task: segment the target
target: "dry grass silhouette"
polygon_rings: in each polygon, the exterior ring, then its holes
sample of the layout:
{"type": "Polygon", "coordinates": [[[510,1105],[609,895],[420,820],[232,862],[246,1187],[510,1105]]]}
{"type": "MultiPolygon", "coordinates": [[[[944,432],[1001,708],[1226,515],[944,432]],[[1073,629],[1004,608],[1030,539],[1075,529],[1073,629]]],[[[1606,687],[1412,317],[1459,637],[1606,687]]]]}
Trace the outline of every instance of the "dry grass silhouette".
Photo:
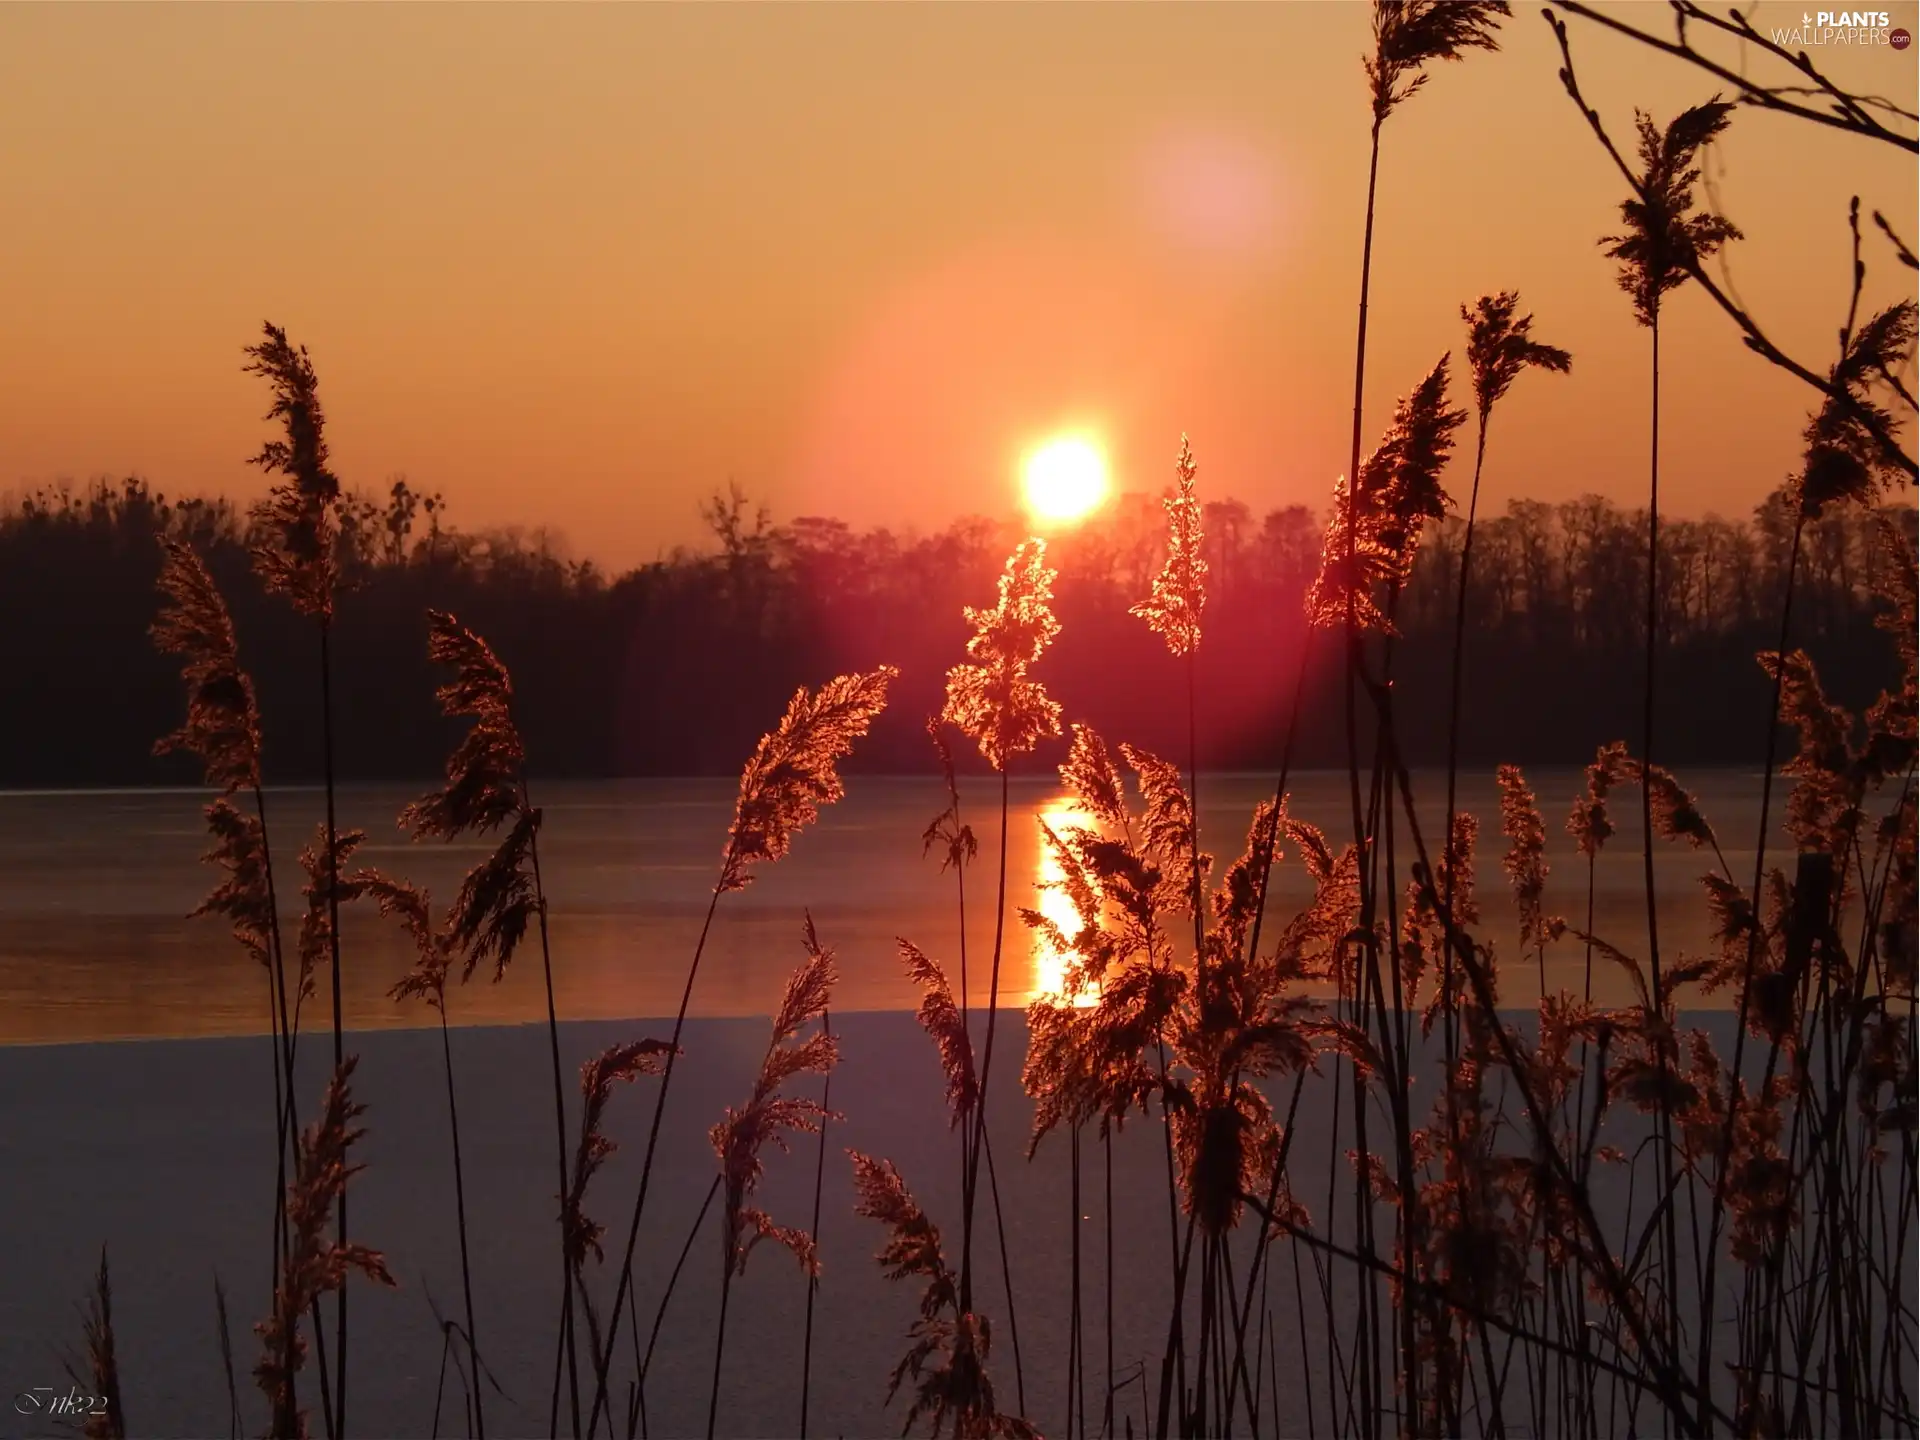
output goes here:
{"type": "Polygon", "coordinates": [[[361,1243],[348,1243],[329,1236],[337,1204],[360,1165],[349,1160],[349,1151],[365,1132],[356,1123],[366,1109],[350,1098],[353,1059],[337,1068],[325,1095],[320,1115],[301,1137],[297,1165],[287,1193],[286,1209],[292,1240],[284,1260],[272,1314],[256,1327],[264,1346],[254,1371],[256,1382],[270,1403],[275,1437],[306,1436],[306,1414],[297,1401],[297,1377],[305,1362],[308,1342],[300,1330],[300,1317],[322,1295],[340,1290],[352,1270],[380,1284],[394,1285],[381,1253],[361,1243]]]}
{"type": "Polygon", "coordinates": [[[924,1280],[918,1316],[909,1333],[910,1347],[891,1372],[889,1399],[909,1382],[914,1395],[901,1434],[910,1433],[916,1420],[926,1416],[933,1437],[950,1434],[957,1440],[1025,1440],[1038,1434],[1024,1419],[1000,1412],[986,1366],[991,1350],[991,1326],[986,1317],[961,1308],[959,1285],[942,1252],[939,1230],[915,1202],[893,1164],[852,1152],[857,1214],[885,1225],[889,1236],[877,1259],[890,1280],[924,1280]]]}
{"type": "MultiPolygon", "coordinates": [[[[1495,49],[1504,3],[1381,2],[1365,63],[1373,119],[1351,446],[1300,620],[1340,666],[1350,834],[1331,835],[1292,814],[1293,702],[1279,778],[1224,862],[1207,851],[1220,819],[1201,806],[1198,653],[1214,570],[1191,444],[1181,437],[1157,577],[1130,606],[1185,669],[1183,697],[1150,662],[1124,681],[1187,703],[1185,757],[1102,736],[1051,693],[1036,669],[1062,634],[1044,542],[1014,548],[990,606],[963,609],[969,635],[929,728],[946,802],[920,836],[958,896],[957,947],[898,939],[960,1159],[955,1255],[892,1161],[851,1151],[854,1211],[882,1227],[881,1273],[918,1293],[899,1359],[872,1376],[910,1432],[1021,1439],[1062,1381],[1069,1435],[1137,1433],[1115,1357],[1115,1296],[1154,1327],[1137,1367],[1140,1424],[1157,1435],[1282,1434],[1303,1412],[1311,1434],[1881,1434],[1914,1429],[1916,1150],[1916,568],[1913,538],[1885,519],[1871,580],[1901,673],[1871,702],[1836,700],[1795,626],[1805,538],[1824,514],[1862,512],[1913,475],[1899,437],[1912,412],[1913,302],[1864,311],[1858,204],[1853,292],[1833,364],[1816,372],[1777,351],[1702,269],[1741,232],[1697,201],[1702,158],[1733,110],[1716,98],[1661,126],[1638,114],[1620,233],[1602,241],[1651,345],[1645,620],[1641,735],[1599,747],[1564,825],[1579,859],[1550,866],[1548,820],[1522,767],[1498,767],[1499,837],[1457,803],[1468,584],[1489,423],[1526,371],[1571,372],[1509,289],[1461,307],[1477,437],[1451,625],[1444,811],[1418,792],[1405,741],[1436,717],[1398,705],[1399,617],[1418,559],[1452,514],[1448,472],[1464,421],[1445,355],[1398,402],[1376,448],[1361,457],[1367,316],[1382,126],[1444,62],[1495,49]],[[1662,634],[1658,346],[1664,299],[1686,283],[1709,291],[1761,355],[1817,388],[1800,470],[1776,515],[1786,557],[1776,640],[1756,657],[1774,701],[1753,845],[1707,811],[1655,728],[1662,634]],[[1008,1243],[988,1113],[1012,930],[1061,961],[1061,990],[1029,1005],[1019,1079],[1032,1110],[1025,1155],[1066,1147],[1066,1363],[1027,1389],[1016,1300],[1043,1271],[1008,1243]],[[1031,905],[1009,883],[1010,782],[1024,766],[1061,785],[1071,810],[1038,826],[1049,877],[1031,905]],[[1153,1239],[1116,1249],[1113,1141],[1128,1125],[1151,1136],[1153,1239]],[[1000,789],[997,836],[964,809],[947,724],[974,744],[1000,789]],[[996,870],[984,1016],[966,886],[986,840],[996,870]],[[1600,867],[1637,864],[1645,880],[1646,930],[1598,914],[1600,867]],[[1100,1268],[1107,1299],[1105,1401],[1089,1404],[1087,1278],[1100,1268]],[[1672,907],[1689,899],[1712,927],[1703,954],[1673,946],[1672,907]],[[1105,1167],[1104,1250],[1086,1236],[1090,1140],[1105,1167]],[[1697,894],[1657,883],[1655,849],[1697,869],[1697,894]],[[1300,1382],[1280,1378],[1282,1317],[1295,1337],[1300,1382]],[[984,1269],[988,1215],[998,1242],[999,1293],[984,1269]],[[1640,808],[1641,836],[1617,819],[1623,786],[1640,808]],[[1288,906],[1272,881],[1292,865],[1302,880],[1288,906]],[[1602,1003],[1596,961],[1626,1003],[1602,1003]],[[1510,911],[1518,950],[1492,938],[1510,911]],[[1292,1314],[1274,1296],[1290,1263],[1292,1314]]],[[[340,907],[368,900],[410,937],[415,962],[391,993],[434,1009],[442,1038],[466,1325],[443,1321],[443,1354],[461,1363],[475,1433],[484,1433],[449,985],[501,974],[539,935],[554,1078],[560,1297],[554,1316],[550,1433],[611,1434],[623,1382],[629,1434],[645,1423],[650,1363],[688,1254],[717,1201],[722,1245],[707,1428],[719,1432],[733,1284],[763,1240],[791,1251],[809,1286],[800,1425],[808,1426],[823,1180],[804,1228],[759,1198],[772,1152],[825,1130],[840,1041],[827,1024],[836,962],[805,915],[804,946],[743,1103],[711,1119],[714,1176],[642,1348],[620,1355],[663,1124],[715,913],[846,794],[842,766],[881,716],[899,672],[886,664],[800,689],[747,757],[670,1035],[613,1044],[563,1084],[540,842],[512,676],[490,644],[445,611],[427,616],[441,713],[464,726],[439,784],[399,817],[416,838],[488,840],[441,918],[423,887],[353,863],[362,835],[334,824],[328,719],[328,816],[303,852],[299,919],[278,914],[256,701],[224,600],[192,548],[166,546],[154,642],[181,662],[186,718],[160,745],[201,760],[217,885],[205,903],[267,974],[281,1180],[273,1233],[275,1289],[255,1372],[275,1436],[307,1433],[300,1388],[312,1342],[327,1433],[347,1433],[344,1287],[351,1272],[391,1285],[384,1257],[345,1233],[360,1115],[339,1036],[340,907]],[[614,1148],[608,1113],[623,1083],[658,1077],[625,1243],[614,1268],[588,1194],[614,1148]],[[334,981],[335,1069],[318,1118],[298,1129],[292,1083],[300,1015],[324,965],[334,981]],[[329,1364],[320,1301],[339,1296],[329,1364]],[[282,919],[298,933],[293,975],[282,959],[282,919]]],[[[342,525],[312,362],[272,326],[248,366],[269,384],[280,434],[256,459],[275,481],[253,531],[258,578],[318,628],[324,720],[342,525]]],[[[110,1398],[96,1433],[125,1432],[104,1251],[86,1326],[89,1382],[110,1398]]],[[[736,506],[714,515],[732,562],[755,545],[736,506]]]]}
{"type": "Polygon", "coordinates": [[[82,1320],[84,1355],[78,1362],[69,1359],[65,1368],[70,1378],[93,1402],[86,1414],[81,1433],[89,1440],[125,1440],[126,1424],[121,1394],[116,1340],[113,1323],[112,1294],[107,1254],[103,1248],[82,1320]]]}

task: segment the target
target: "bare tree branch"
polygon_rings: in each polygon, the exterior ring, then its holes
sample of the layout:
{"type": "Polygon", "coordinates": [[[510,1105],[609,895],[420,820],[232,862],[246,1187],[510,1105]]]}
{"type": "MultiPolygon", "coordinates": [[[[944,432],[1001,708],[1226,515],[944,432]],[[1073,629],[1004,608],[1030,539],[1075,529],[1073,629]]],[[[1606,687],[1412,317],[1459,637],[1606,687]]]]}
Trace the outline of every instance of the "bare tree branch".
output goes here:
{"type": "MultiPolygon", "coordinates": [[[[1825,394],[1870,433],[1911,477],[1920,480],[1920,465],[1901,447],[1885,420],[1859,405],[1843,385],[1837,384],[1830,375],[1821,375],[1782,351],[1761,329],[1751,315],[1705,272],[1696,258],[1682,257],[1689,275],[1735,323],[1749,349],[1825,394]]],[[[1554,31],[1565,61],[1559,75],[1568,93],[1625,180],[1644,203],[1650,202],[1639,177],[1610,137],[1597,110],[1587,104],[1577,82],[1566,25],[1548,8],[1541,12],[1554,31]]],[[[1911,403],[1905,387],[1889,376],[1892,388],[1911,403]]],[[[1554,1],[1577,12],[1582,9],[1571,0],[1554,1]]],[[[1673,0],[1677,4],[1687,4],[1689,0],[1673,0]]]]}
{"type": "Polygon", "coordinates": [[[1675,17],[1675,39],[1669,40],[1574,0],[1551,0],[1555,7],[1702,69],[1737,90],[1741,103],[1786,114],[1920,154],[1920,138],[1888,127],[1873,112],[1878,111],[1911,123],[1920,123],[1920,117],[1885,97],[1858,95],[1837,86],[1801,51],[1790,51],[1761,33],[1735,8],[1722,18],[1691,0],[1668,0],[1675,17]],[[1693,21],[1735,37],[1788,64],[1810,83],[1802,85],[1763,86],[1695,49],[1686,29],[1693,21]],[[1795,96],[1825,97],[1831,108],[1820,108],[1799,102],[1795,96]]]}

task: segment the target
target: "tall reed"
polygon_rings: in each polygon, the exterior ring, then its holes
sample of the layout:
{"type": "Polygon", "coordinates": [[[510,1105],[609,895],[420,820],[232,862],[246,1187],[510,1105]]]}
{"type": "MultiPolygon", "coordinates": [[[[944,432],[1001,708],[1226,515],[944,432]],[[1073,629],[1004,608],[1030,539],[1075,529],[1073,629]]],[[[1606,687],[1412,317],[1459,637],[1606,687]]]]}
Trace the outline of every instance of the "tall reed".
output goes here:
{"type": "Polygon", "coordinates": [[[991,610],[965,606],[964,615],[974,632],[967,642],[968,660],[948,671],[943,719],[974,740],[986,762],[1001,776],[998,869],[986,1023],[975,1103],[970,1113],[962,1201],[962,1252],[958,1279],[960,1311],[973,1313],[973,1248],[975,1207],[983,1148],[987,1142],[987,1099],[995,1049],[1006,919],[1009,799],[1009,762],[1059,731],[1061,709],[1030,671],[1058,635],[1059,625],[1050,605],[1056,572],[1045,564],[1046,543],[1038,538],[1023,541],[1008,560],[999,581],[997,602],[991,610]]]}
{"type": "Polygon", "coordinates": [[[771,1037],[749,1100],[738,1111],[730,1108],[709,1135],[720,1164],[723,1199],[722,1279],[707,1427],[709,1440],[716,1434],[732,1281],[744,1271],[751,1251],[765,1239],[789,1249],[800,1262],[810,1287],[819,1274],[814,1233],[777,1224],[766,1212],[748,1203],[764,1172],[763,1150],[769,1145],[788,1149],[787,1133],[817,1133],[830,1116],[822,1104],[809,1098],[781,1093],[788,1081],[805,1074],[829,1075],[838,1057],[838,1043],[824,1028],[803,1040],[797,1038],[802,1028],[824,1016],[837,977],[831,952],[820,946],[809,914],[803,932],[808,958],[791,977],[773,1021],[771,1037]]]}
{"type": "MultiPolygon", "coordinates": [[[[1650,424],[1646,607],[1641,759],[1653,764],[1659,647],[1660,371],[1660,322],[1664,297],[1685,283],[1691,270],[1741,233],[1730,221],[1710,212],[1694,212],[1694,187],[1701,177],[1696,158],[1729,124],[1732,106],[1716,100],[1685,111],[1663,130],[1645,112],[1636,112],[1640,173],[1634,177],[1634,195],[1620,206],[1626,230],[1602,242],[1620,267],[1619,282],[1632,301],[1636,319],[1650,332],[1650,424]]],[[[1642,786],[1643,869],[1652,1002],[1657,1010],[1662,1003],[1664,980],[1659,940],[1651,788],[1642,786]]],[[[1666,1224],[1663,1240],[1668,1288],[1679,1283],[1677,1237],[1674,1223],[1666,1224]]],[[[1670,1146],[1660,1147],[1663,1191],[1674,1189],[1670,1146]]]]}
{"type": "MultiPolygon", "coordinates": [[[[1376,0],[1373,10],[1373,53],[1364,61],[1372,102],[1366,210],[1363,230],[1349,461],[1335,505],[1346,510],[1343,563],[1351,572],[1360,560],[1361,524],[1355,501],[1362,488],[1361,458],[1371,277],[1382,132],[1388,117],[1426,84],[1428,66],[1435,61],[1459,61],[1469,50],[1497,50],[1497,23],[1511,13],[1504,0],[1376,0]]],[[[1361,917],[1364,930],[1371,937],[1376,903],[1371,831],[1362,809],[1356,691],[1361,663],[1360,586],[1345,587],[1345,725],[1351,818],[1359,857],[1361,917]]],[[[1374,1364],[1373,1334],[1377,1328],[1377,1303],[1371,1277],[1365,1283],[1360,1314],[1362,1384],[1374,1364]]],[[[1363,1189],[1355,1185],[1356,1222],[1366,1253],[1371,1253],[1371,1219],[1363,1189]]],[[[1353,1087],[1354,1117],[1363,1165],[1369,1148],[1360,1084],[1356,1076],[1353,1087]]],[[[1373,990],[1379,990],[1379,948],[1369,942],[1365,964],[1373,990]]],[[[1351,997],[1352,1015],[1365,1025],[1369,998],[1363,992],[1351,997]]],[[[1373,1440],[1374,1428],[1368,1423],[1362,1433],[1373,1440]]]]}
{"type": "Polygon", "coordinates": [[[966,1309],[960,1300],[959,1281],[943,1254],[939,1230],[914,1201],[893,1163],[849,1151],[853,1164],[857,1214],[881,1222],[890,1236],[877,1257],[889,1280],[924,1279],[917,1318],[909,1331],[910,1347],[890,1375],[888,1401],[909,1381],[913,1381],[913,1400],[905,1422],[906,1431],[924,1414],[935,1436],[948,1427],[959,1440],[1038,1440],[1038,1432],[1024,1419],[1001,1411],[987,1370],[993,1335],[987,1318],[966,1309]]]}
{"type": "MultiPolygon", "coordinates": [[[[331,470],[317,378],[305,348],[292,345],[283,329],[266,322],[262,342],[248,348],[246,372],[266,379],[274,399],[267,419],[280,421],[284,438],[266,442],[252,462],[269,475],[280,476],[252,516],[258,538],[253,547],[254,568],[268,591],[286,599],[298,614],[313,620],[317,634],[325,814],[323,854],[327,863],[328,957],[332,986],[333,1062],[337,1071],[345,1063],[339,945],[336,803],[332,689],[332,626],[338,571],[335,553],[339,532],[340,482],[331,470]]],[[[347,1434],[348,1302],[344,1283],[336,1289],[335,1371],[329,1432],[340,1440],[347,1434]]],[[[344,1189],[338,1197],[337,1231],[342,1245],[348,1237],[348,1203],[344,1189]]]]}
{"type": "Polygon", "coordinates": [[[286,983],[261,770],[261,732],[253,682],[239,662],[237,639],[226,602],[198,554],[183,541],[165,541],[158,585],[162,605],[150,632],[158,650],[181,657],[188,709],[182,727],[154,742],[155,754],[185,751],[200,759],[205,783],[220,794],[205,812],[216,847],[206,858],[231,876],[194,913],[226,915],[233,923],[235,938],[264,972],[268,991],[277,1157],[272,1242],[272,1272],[276,1285],[285,1224],[283,1205],[289,1149],[295,1128],[290,1103],[294,1036],[286,1001],[286,983]],[[230,802],[240,790],[251,794],[255,814],[248,818],[230,802]]]}
{"type": "Polygon", "coordinates": [[[299,1440],[306,1435],[305,1413],[297,1404],[294,1380],[305,1359],[306,1341],[299,1328],[299,1318],[322,1294],[339,1291],[353,1270],[382,1285],[395,1285],[381,1253],[365,1245],[327,1236],[335,1208],[361,1165],[349,1161],[350,1150],[365,1133],[355,1124],[365,1109],[351,1098],[350,1084],[357,1056],[337,1067],[328,1087],[319,1118],[302,1134],[295,1172],[288,1189],[286,1205],[291,1235],[271,1316],[255,1327],[265,1347],[253,1373],[270,1405],[273,1440],[299,1440]]]}
{"type": "Polygon", "coordinates": [[[588,1330],[593,1355],[599,1353],[602,1327],[585,1280],[584,1269],[588,1254],[603,1260],[604,1227],[585,1212],[585,1198],[589,1183],[616,1147],[604,1131],[604,1119],[615,1085],[662,1072],[664,1058],[673,1054],[668,1045],[656,1039],[616,1043],[582,1065],[579,1082],[583,1101],[579,1136],[566,1186],[559,1197],[563,1252],[588,1330]]]}
{"type": "MultiPolygon", "coordinates": [[[[1148,599],[1130,608],[1166,641],[1170,654],[1184,661],[1187,721],[1186,802],[1191,813],[1187,829],[1190,884],[1188,904],[1192,919],[1195,984],[1204,990],[1206,983],[1206,913],[1203,901],[1203,858],[1199,848],[1198,799],[1197,653],[1201,641],[1208,566],[1202,554],[1204,539],[1201,506],[1195,490],[1196,468],[1188,438],[1183,435],[1176,467],[1176,488],[1162,503],[1170,521],[1166,558],[1148,599]]],[[[1186,1267],[1176,1262],[1172,1328],[1162,1373],[1162,1426],[1164,1430],[1169,1385],[1177,1375],[1181,1391],[1185,1390],[1184,1324],[1186,1267]]],[[[1163,1119],[1170,1144],[1173,1123],[1163,1095],[1163,1119]]],[[[1078,1154],[1077,1127],[1072,1153],[1078,1154]]],[[[1174,1200],[1169,1173],[1169,1201],[1174,1200]]],[[[1077,1189],[1077,1162],[1073,1178],[1077,1189]]]]}
{"type": "Polygon", "coordinates": [[[632,1284],[632,1264],[651,1179],[663,1115],[692,994],[720,898],[751,884],[753,866],[777,861],[787,853],[796,835],[817,818],[821,806],[839,801],[845,790],[836,768],[884,708],[889,685],[899,672],[884,664],[871,672],[838,676],[811,694],[804,687],[792,698],[777,728],[763,737],[742,772],[733,821],[682,992],[655,1106],[604,1346],[596,1346],[594,1396],[586,1432],[591,1436],[608,1401],[608,1381],[624,1303],[632,1284]]]}
{"type": "MultiPolygon", "coordinates": [[[[568,1193],[567,1125],[545,895],[538,863],[538,838],[544,815],[531,801],[526,769],[526,748],[513,712],[514,693],[510,675],[488,644],[449,612],[430,610],[428,656],[454,673],[435,693],[442,715],[473,722],[445,762],[445,785],[406,806],[398,822],[420,839],[502,834],[492,853],[468,872],[446,920],[449,942],[464,955],[463,982],[489,959],[498,983],[532,924],[538,921],[555,1110],[558,1195],[568,1193]]],[[[579,1418],[572,1265],[567,1264],[563,1243],[561,1296],[558,1325],[565,1351],[575,1433],[579,1418]]],[[[556,1364],[549,1427],[557,1431],[560,1378],[556,1364]]]]}
{"type": "MultiPolygon", "coordinates": [[[[311,993],[317,929],[304,923],[297,986],[290,1010],[261,761],[262,739],[253,682],[239,661],[236,636],[226,601],[199,556],[183,541],[165,543],[158,585],[162,603],[150,634],[160,651],[179,656],[189,701],[183,726],[155,742],[156,755],[185,750],[201,760],[205,783],[221,792],[204,810],[213,844],[203,859],[225,871],[227,876],[193,912],[193,916],[218,915],[230,920],[234,937],[263,971],[267,980],[275,1113],[276,1155],[271,1250],[273,1290],[279,1286],[283,1252],[290,1242],[284,1202],[299,1127],[293,1085],[300,1001],[311,993]],[[251,793],[251,816],[235,805],[232,797],[241,790],[251,793]]],[[[328,1371],[316,1299],[313,1316],[321,1373],[328,1371]]],[[[333,1433],[333,1395],[323,1384],[323,1413],[329,1434],[333,1433]]]]}
{"type": "Polygon", "coordinates": [[[485,1437],[484,1405],[479,1380],[481,1370],[474,1305],[458,1108],[450,1039],[446,984],[456,954],[449,932],[433,923],[430,892],[374,870],[362,870],[353,878],[357,888],[375,901],[382,915],[398,922],[415,949],[414,966],[388,992],[394,1001],[423,1000],[438,1016],[448,1108],[465,1331],[470,1363],[466,1370],[474,1432],[479,1440],[485,1437]]]}
{"type": "Polygon", "coordinates": [[[1448,687],[1445,833],[1451,833],[1456,808],[1462,683],[1474,534],[1492,410],[1527,368],[1562,374],[1571,373],[1572,357],[1567,351],[1532,339],[1532,314],[1517,314],[1519,301],[1517,291],[1481,296],[1472,308],[1462,306],[1461,317],[1468,327],[1468,366],[1474,393],[1476,422],[1474,467],[1461,548],[1448,687]]]}

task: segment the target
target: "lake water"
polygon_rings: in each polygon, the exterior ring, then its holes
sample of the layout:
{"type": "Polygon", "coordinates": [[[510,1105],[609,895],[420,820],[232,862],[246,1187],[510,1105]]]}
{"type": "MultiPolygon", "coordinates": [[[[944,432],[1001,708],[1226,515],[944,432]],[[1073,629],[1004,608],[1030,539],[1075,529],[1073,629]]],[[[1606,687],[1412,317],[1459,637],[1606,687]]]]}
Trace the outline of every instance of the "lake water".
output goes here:
{"type": "MultiPolygon", "coordinates": [[[[215,919],[186,920],[217,877],[199,858],[205,847],[201,792],[146,790],[0,793],[0,1043],[260,1033],[266,1027],[266,980],[215,919]]],[[[945,798],[935,779],[852,777],[846,797],[743,893],[724,896],[691,1008],[697,1016],[765,1015],[801,956],[800,925],[807,910],[840,960],[837,1010],[911,1009],[919,999],[898,964],[895,937],[907,936],[958,973],[955,879],[922,851],[920,835],[945,798]]],[[[539,786],[558,1011],[564,1020],[673,1014],[731,818],[731,780],[557,782],[539,786]]],[[[1057,972],[1011,911],[1033,903],[1045,863],[1035,817],[1065,815],[1057,782],[1015,780],[1008,837],[1009,937],[1001,1000],[1022,1005],[1057,972]]],[[[451,896],[485,844],[412,844],[393,819],[420,787],[354,786],[340,794],[339,823],[369,832],[358,858],[451,896]]],[[[421,1025],[431,1017],[421,1004],[395,1005],[385,993],[412,961],[399,930],[358,906],[343,919],[344,1016],[354,1029],[421,1025]]],[[[1483,930],[1503,957],[1502,1002],[1530,1005],[1540,989],[1532,959],[1518,964],[1515,915],[1496,862],[1505,849],[1491,773],[1462,776],[1461,806],[1479,816],[1483,930]]],[[[1615,836],[1594,875],[1596,931],[1634,954],[1646,948],[1636,791],[1617,799],[1615,836]]],[[[974,1003],[984,998],[998,848],[997,781],[963,785],[963,808],[982,845],[967,878],[974,1003]]],[[[1750,883],[1762,777],[1757,772],[1722,770],[1683,775],[1717,830],[1736,880],[1750,883]]],[[[1563,827],[1584,778],[1578,768],[1531,773],[1550,832],[1549,912],[1585,918],[1586,867],[1563,827]]],[[[454,1024],[517,1023],[546,1017],[538,947],[530,942],[497,985],[481,974],[449,997],[454,1024]]],[[[1662,956],[1707,946],[1707,918],[1697,880],[1713,856],[1660,843],[1662,956]]],[[[1252,807],[1272,792],[1270,777],[1210,774],[1201,778],[1203,844],[1226,859],[1240,852],[1252,807]]],[[[271,792],[282,913],[297,912],[297,868],[289,862],[322,813],[319,791],[271,792]]],[[[1320,825],[1337,844],[1351,839],[1345,773],[1305,772],[1292,783],[1292,814],[1320,825]]],[[[1582,988],[1585,950],[1569,939],[1547,955],[1547,985],[1582,988]]],[[[1290,915],[1312,891],[1307,875],[1290,857],[1276,870],[1275,903],[1290,915]]],[[[1439,831],[1444,776],[1416,775],[1428,837],[1439,831]]],[[[323,973],[302,1029],[329,1024],[330,981],[323,973]]],[[[1595,972],[1595,998],[1626,999],[1620,976],[1595,972]]],[[[1783,835],[1768,849],[1791,855],[1783,835]]]]}

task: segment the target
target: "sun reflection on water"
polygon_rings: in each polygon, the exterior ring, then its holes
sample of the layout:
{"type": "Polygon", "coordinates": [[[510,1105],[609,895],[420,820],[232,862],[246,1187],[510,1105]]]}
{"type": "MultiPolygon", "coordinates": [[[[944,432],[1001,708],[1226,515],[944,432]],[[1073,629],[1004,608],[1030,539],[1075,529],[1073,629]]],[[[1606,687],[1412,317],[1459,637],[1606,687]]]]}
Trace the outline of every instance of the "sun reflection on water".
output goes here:
{"type": "MultiPolygon", "coordinates": [[[[1079,928],[1079,920],[1069,896],[1056,885],[1065,876],[1057,855],[1036,825],[1037,847],[1035,908],[1069,936],[1079,928]]],[[[1062,1002],[1065,998],[1067,955],[1052,944],[1043,932],[1033,931],[1033,998],[1062,1002]]],[[[1059,834],[1067,826],[1097,828],[1089,815],[1078,809],[1071,800],[1064,797],[1049,802],[1038,814],[1038,819],[1059,834]]],[[[1073,997],[1073,1004],[1084,1009],[1098,1003],[1099,986],[1090,984],[1073,997]]]]}

